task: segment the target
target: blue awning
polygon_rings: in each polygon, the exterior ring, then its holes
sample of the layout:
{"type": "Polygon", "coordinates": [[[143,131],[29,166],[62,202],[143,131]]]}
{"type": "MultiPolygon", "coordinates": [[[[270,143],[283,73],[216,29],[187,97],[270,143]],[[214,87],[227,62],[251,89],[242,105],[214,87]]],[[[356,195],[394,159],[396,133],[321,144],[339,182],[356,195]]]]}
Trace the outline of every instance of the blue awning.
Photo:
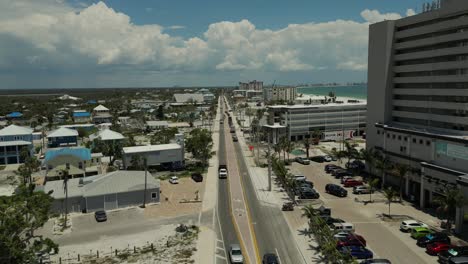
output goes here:
{"type": "Polygon", "coordinates": [[[81,160],[91,160],[91,153],[90,149],[85,148],[81,148],[77,147],[79,148],[68,148],[52,149],[48,150],[45,154],[45,160],[46,164],[47,162],[52,160],[59,156],[64,156],[69,155],[74,156],[80,159],[81,160]]]}

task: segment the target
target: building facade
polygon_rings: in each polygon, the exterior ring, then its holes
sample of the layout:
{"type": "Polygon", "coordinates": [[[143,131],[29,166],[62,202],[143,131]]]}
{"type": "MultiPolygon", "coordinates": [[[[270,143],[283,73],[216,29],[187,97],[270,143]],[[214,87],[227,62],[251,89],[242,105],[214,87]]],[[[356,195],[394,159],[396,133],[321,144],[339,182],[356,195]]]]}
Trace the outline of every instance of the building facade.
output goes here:
{"type": "Polygon", "coordinates": [[[63,127],[60,128],[50,133],[47,137],[48,144],[48,148],[66,147],[71,146],[77,146],[78,140],[78,131],[76,130],[63,127]]]}
{"type": "MultiPolygon", "coordinates": [[[[468,189],[463,187],[463,177],[468,171],[468,46],[468,2],[461,0],[444,0],[437,9],[427,10],[420,14],[393,21],[384,21],[370,26],[368,76],[367,148],[376,149],[393,162],[405,164],[412,168],[404,180],[404,192],[406,196],[417,201],[422,208],[433,205],[434,197],[442,195],[447,188],[461,187],[468,198],[468,189]]],[[[400,179],[386,174],[383,180],[385,184],[397,185],[400,179]]],[[[462,216],[459,209],[458,220],[462,216]]],[[[457,228],[462,228],[458,223],[457,228]]]]}
{"type": "Polygon", "coordinates": [[[310,138],[313,132],[317,130],[321,133],[322,140],[338,140],[350,138],[356,135],[361,135],[365,129],[366,123],[366,102],[358,102],[356,103],[334,103],[314,105],[276,105],[268,107],[268,118],[267,123],[270,125],[277,124],[286,127],[285,132],[289,140],[294,141],[300,141],[306,138],[310,138]]]}
{"type": "Polygon", "coordinates": [[[171,169],[183,168],[184,164],[184,155],[183,136],[177,133],[176,138],[177,143],[155,145],[143,146],[127,147],[123,148],[123,165],[125,169],[132,166],[137,160],[139,165],[143,165],[145,159],[147,162],[147,166],[156,166],[160,165],[165,166],[171,169]]]}
{"type": "Polygon", "coordinates": [[[33,146],[33,135],[32,137],[33,130],[29,128],[11,125],[0,130],[0,164],[16,164],[25,162],[24,161],[21,155],[22,150],[25,148],[29,151],[29,155],[33,155],[34,151],[33,146]]]}
{"type": "Polygon", "coordinates": [[[297,88],[295,87],[267,87],[263,89],[263,96],[264,102],[279,101],[290,102],[294,102],[297,96],[297,88]]]}
{"type": "Polygon", "coordinates": [[[262,91],[263,89],[263,83],[262,81],[258,81],[254,80],[252,81],[247,83],[241,82],[239,82],[239,90],[249,90],[262,91]]]}

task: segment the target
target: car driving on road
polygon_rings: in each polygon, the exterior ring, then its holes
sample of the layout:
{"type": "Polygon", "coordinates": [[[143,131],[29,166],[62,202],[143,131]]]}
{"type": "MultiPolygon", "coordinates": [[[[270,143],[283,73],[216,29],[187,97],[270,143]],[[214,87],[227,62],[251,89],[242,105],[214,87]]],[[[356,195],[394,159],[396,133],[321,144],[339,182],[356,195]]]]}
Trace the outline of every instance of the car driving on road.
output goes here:
{"type": "Polygon", "coordinates": [[[107,221],[107,217],[106,212],[101,210],[102,211],[96,211],[95,214],[95,218],[97,222],[103,222],[107,221]]]}
{"type": "Polygon", "coordinates": [[[264,254],[262,261],[262,264],[278,264],[280,263],[277,256],[275,255],[277,254],[270,253],[266,253],[268,254],[264,254]]]}
{"type": "Polygon", "coordinates": [[[237,244],[231,244],[230,247],[229,253],[230,263],[236,264],[243,263],[244,261],[240,246],[237,244]]]}

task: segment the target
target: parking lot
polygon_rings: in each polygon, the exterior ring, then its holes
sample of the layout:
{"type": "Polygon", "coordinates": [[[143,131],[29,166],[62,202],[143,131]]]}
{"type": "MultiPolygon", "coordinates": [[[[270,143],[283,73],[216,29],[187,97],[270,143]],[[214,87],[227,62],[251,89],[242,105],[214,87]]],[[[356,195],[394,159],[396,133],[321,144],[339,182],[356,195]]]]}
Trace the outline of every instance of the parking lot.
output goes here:
{"type": "MultiPolygon", "coordinates": [[[[332,216],[354,224],[356,233],[362,235],[366,240],[369,249],[374,252],[374,258],[386,258],[395,263],[437,263],[437,257],[431,256],[425,253],[425,249],[417,246],[415,240],[411,238],[409,234],[400,232],[399,229],[400,220],[392,222],[383,221],[380,216],[384,213],[388,213],[388,204],[384,202],[385,199],[381,193],[376,193],[372,195],[376,202],[365,204],[361,202],[369,199],[369,194],[356,195],[352,194],[352,188],[348,188],[348,197],[342,198],[325,193],[325,185],[329,183],[333,183],[341,185],[339,180],[324,172],[324,166],[328,163],[319,163],[313,162],[309,165],[302,165],[295,162],[291,167],[291,171],[300,172],[315,184],[315,188],[320,194],[320,199],[326,207],[332,208],[332,216]]],[[[392,203],[391,208],[392,215],[406,215],[424,221],[431,226],[436,226],[439,222],[431,216],[419,211],[408,205],[404,205],[397,203],[392,203]]]]}

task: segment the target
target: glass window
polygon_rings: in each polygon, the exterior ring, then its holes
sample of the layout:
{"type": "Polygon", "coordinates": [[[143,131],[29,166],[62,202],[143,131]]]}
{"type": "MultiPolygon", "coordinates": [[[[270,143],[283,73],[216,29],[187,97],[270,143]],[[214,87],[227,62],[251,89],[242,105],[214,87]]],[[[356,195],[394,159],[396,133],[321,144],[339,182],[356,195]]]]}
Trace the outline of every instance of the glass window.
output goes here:
{"type": "Polygon", "coordinates": [[[158,193],[155,192],[151,193],[151,197],[152,199],[156,199],[157,198],[157,194],[158,193]]]}

